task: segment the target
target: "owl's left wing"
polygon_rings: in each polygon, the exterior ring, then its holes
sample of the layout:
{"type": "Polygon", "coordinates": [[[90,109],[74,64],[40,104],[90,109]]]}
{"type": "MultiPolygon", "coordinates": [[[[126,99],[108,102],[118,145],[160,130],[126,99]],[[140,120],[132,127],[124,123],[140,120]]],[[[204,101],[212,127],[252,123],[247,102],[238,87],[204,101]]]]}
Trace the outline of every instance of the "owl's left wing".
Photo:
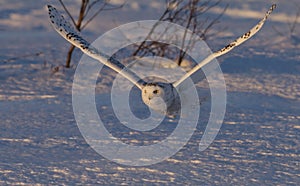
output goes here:
{"type": "Polygon", "coordinates": [[[210,62],[217,57],[221,56],[227,53],[233,49],[234,48],[240,45],[249,39],[253,36],[261,29],[268,17],[276,7],[276,4],[273,4],[270,8],[266,13],[264,17],[253,27],[247,32],[229,44],[221,49],[213,53],[208,56],[191,70],[174,83],[173,84],[174,87],[178,87],[182,82],[188,78],[194,73],[210,62]]]}
{"type": "Polygon", "coordinates": [[[69,42],[83,51],[84,53],[93,58],[112,69],[136,85],[139,89],[143,88],[146,82],[144,81],[132,71],[124,66],[124,65],[114,58],[111,57],[99,51],[83,38],[81,37],[79,32],[67,21],[64,18],[57,10],[56,8],[50,5],[48,5],[48,9],[51,23],[55,30],[63,37],[69,42]]]}

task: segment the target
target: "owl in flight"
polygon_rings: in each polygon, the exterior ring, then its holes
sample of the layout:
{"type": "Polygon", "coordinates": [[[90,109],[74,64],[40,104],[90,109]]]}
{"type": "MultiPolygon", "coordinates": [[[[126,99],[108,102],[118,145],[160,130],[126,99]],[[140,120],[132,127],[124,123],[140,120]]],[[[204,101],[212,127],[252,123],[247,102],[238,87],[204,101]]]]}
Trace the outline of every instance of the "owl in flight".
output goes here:
{"type": "Polygon", "coordinates": [[[98,50],[94,47],[82,37],[76,29],[67,21],[64,18],[57,10],[54,6],[48,5],[48,10],[51,23],[55,30],[64,38],[69,42],[80,49],[86,54],[120,74],[130,81],[137,87],[141,90],[142,99],[145,104],[152,109],[159,112],[167,113],[171,111],[173,112],[181,107],[178,106],[180,102],[179,95],[176,88],[178,88],[180,84],[188,78],[194,73],[210,62],[215,58],[221,56],[225,54],[249,39],[259,31],[262,27],[268,17],[277,6],[273,4],[262,19],[252,28],[247,32],[232,42],[221,49],[211,54],[193,68],[174,83],[154,82],[147,82],[137,76],[134,72],[127,68],[121,63],[117,60],[105,54],[98,50]]]}

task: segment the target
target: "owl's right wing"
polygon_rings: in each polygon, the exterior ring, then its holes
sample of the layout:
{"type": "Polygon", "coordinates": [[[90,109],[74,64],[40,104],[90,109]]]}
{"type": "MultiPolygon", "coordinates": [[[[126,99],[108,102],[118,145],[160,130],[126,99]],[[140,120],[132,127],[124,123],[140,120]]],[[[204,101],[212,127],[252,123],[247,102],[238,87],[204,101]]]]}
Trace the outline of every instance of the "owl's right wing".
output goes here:
{"type": "Polygon", "coordinates": [[[64,18],[57,10],[56,8],[50,5],[48,5],[48,9],[51,23],[55,30],[69,42],[80,49],[86,54],[91,57],[97,60],[108,67],[119,73],[124,77],[133,83],[140,89],[142,89],[146,83],[145,81],[144,81],[132,71],[124,66],[124,65],[114,58],[111,57],[99,51],[88,42],[80,36],[80,33],[67,21],[64,18]]]}
{"type": "Polygon", "coordinates": [[[174,83],[173,84],[174,87],[177,87],[184,81],[197,71],[217,57],[221,56],[227,53],[233,49],[234,48],[240,45],[249,39],[257,33],[262,27],[269,16],[276,7],[276,4],[273,4],[270,8],[266,13],[264,17],[253,27],[247,32],[232,42],[221,49],[213,53],[208,56],[191,70],[174,83]]]}

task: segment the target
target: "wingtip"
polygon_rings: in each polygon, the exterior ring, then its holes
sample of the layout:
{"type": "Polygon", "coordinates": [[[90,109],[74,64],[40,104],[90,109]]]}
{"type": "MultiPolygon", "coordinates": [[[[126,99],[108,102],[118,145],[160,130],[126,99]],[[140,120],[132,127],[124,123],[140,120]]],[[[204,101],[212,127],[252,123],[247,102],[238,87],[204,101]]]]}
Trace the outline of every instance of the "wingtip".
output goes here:
{"type": "Polygon", "coordinates": [[[51,5],[47,5],[48,10],[49,10],[54,7],[51,5]]]}

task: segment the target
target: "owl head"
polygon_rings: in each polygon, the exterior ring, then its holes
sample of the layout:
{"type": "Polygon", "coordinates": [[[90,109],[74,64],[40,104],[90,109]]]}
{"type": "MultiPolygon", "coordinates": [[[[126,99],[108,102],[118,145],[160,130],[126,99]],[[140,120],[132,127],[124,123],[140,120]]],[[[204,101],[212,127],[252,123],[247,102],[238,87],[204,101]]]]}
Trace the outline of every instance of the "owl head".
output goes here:
{"type": "Polygon", "coordinates": [[[172,101],[174,100],[174,96],[172,84],[166,83],[147,83],[142,89],[142,98],[143,102],[147,105],[152,109],[157,111],[164,112],[164,114],[171,105],[172,105],[172,101]]]}

